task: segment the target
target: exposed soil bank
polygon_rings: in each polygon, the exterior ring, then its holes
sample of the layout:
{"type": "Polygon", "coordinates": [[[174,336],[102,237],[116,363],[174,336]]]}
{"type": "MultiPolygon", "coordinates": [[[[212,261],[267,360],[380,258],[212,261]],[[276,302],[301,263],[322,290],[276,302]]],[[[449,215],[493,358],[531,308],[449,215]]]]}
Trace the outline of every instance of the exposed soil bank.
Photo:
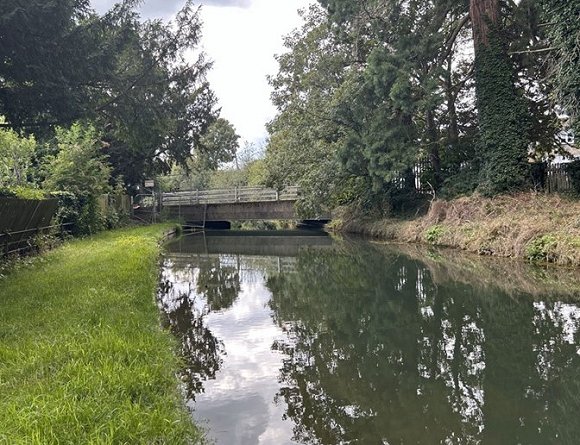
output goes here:
{"type": "Polygon", "coordinates": [[[160,327],[159,312],[154,300],[158,279],[159,240],[169,227],[160,225],[107,232],[87,239],[74,241],[44,255],[18,265],[0,282],[0,443],[15,444],[176,444],[193,443],[199,436],[182,401],[176,375],[180,365],[174,338],[160,327]]]}
{"type": "Polygon", "coordinates": [[[525,259],[538,262],[547,262],[570,267],[580,267],[580,201],[555,195],[550,195],[531,193],[523,193],[518,195],[487,198],[477,195],[449,201],[438,200],[433,202],[427,215],[410,220],[388,219],[377,221],[357,219],[343,212],[331,227],[335,230],[350,233],[358,233],[386,240],[415,243],[424,243],[439,246],[458,248],[463,250],[480,254],[525,259]]]}

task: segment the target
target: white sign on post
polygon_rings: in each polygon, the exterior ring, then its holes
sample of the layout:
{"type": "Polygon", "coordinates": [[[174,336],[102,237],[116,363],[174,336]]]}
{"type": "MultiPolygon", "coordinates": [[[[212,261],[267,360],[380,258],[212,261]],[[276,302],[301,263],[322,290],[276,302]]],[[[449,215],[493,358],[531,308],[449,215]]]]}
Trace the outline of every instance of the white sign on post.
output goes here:
{"type": "Polygon", "coordinates": [[[145,188],[153,188],[155,184],[154,180],[145,180],[144,184],[145,188]]]}

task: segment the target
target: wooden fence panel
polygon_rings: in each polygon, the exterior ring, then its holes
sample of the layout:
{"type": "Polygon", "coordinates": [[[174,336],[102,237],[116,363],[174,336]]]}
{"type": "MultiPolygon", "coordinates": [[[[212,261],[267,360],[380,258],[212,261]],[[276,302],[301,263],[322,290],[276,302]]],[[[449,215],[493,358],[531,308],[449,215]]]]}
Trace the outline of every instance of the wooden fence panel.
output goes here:
{"type": "Polygon", "coordinates": [[[572,185],[571,180],[567,171],[567,164],[548,164],[546,168],[545,191],[548,193],[554,193],[567,191],[572,189],[572,185]]]}

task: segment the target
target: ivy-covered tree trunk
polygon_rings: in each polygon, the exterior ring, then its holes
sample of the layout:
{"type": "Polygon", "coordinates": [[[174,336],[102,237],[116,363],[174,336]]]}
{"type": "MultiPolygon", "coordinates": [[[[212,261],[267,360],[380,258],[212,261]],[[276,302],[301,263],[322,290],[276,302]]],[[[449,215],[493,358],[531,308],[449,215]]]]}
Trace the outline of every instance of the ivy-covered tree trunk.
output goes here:
{"type": "Polygon", "coordinates": [[[528,175],[527,155],[528,145],[528,117],[523,100],[518,96],[514,83],[514,73],[507,54],[507,43],[501,29],[499,0],[470,0],[470,12],[472,21],[475,50],[475,73],[477,104],[479,117],[480,139],[479,153],[482,164],[480,183],[480,191],[487,195],[491,195],[519,190],[526,186],[528,175]]]}

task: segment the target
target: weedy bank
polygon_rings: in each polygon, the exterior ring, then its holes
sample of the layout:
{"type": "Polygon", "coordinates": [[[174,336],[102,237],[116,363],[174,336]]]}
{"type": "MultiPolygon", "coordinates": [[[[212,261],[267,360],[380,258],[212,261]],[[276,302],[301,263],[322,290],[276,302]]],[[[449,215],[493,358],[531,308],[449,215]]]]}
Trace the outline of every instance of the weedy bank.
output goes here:
{"type": "Polygon", "coordinates": [[[366,220],[344,213],[334,227],[339,231],[362,233],[382,239],[406,242],[417,242],[440,246],[451,247],[481,254],[517,258],[524,258],[534,262],[545,262],[574,267],[580,266],[580,201],[562,196],[537,193],[523,193],[518,195],[487,198],[477,195],[446,201],[441,200],[432,202],[427,215],[407,220],[396,219],[374,220],[366,220]]]}
{"type": "Polygon", "coordinates": [[[108,232],[83,240],[74,241],[11,271],[8,276],[0,280],[0,444],[184,444],[197,442],[201,435],[193,425],[180,397],[176,375],[179,365],[173,337],[160,328],[158,310],[154,302],[158,273],[159,239],[168,226],[154,226],[108,232]]]}

